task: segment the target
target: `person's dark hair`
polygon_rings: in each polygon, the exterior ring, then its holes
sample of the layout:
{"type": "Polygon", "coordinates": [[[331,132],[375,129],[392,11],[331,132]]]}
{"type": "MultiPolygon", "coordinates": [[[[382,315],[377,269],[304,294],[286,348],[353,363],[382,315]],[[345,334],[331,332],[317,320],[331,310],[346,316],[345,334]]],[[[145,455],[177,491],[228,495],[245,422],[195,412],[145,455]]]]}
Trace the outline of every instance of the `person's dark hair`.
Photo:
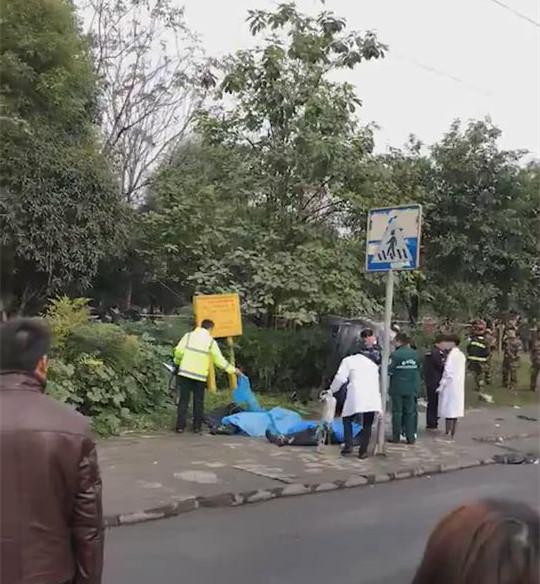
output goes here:
{"type": "Polygon", "coordinates": [[[445,341],[445,335],[441,333],[439,334],[437,334],[434,340],[434,344],[439,344],[445,341]]]}
{"type": "Polygon", "coordinates": [[[368,328],[362,330],[360,335],[362,339],[366,339],[366,338],[374,336],[374,333],[372,329],[368,328]]]}
{"type": "Polygon", "coordinates": [[[450,334],[445,335],[444,340],[448,342],[452,342],[456,344],[456,346],[459,346],[460,342],[460,336],[454,333],[452,333],[450,334]]]}
{"type": "Polygon", "coordinates": [[[443,518],[430,535],[422,560],[412,584],[505,584],[539,584],[540,578],[538,568],[540,557],[540,517],[536,510],[523,503],[510,501],[492,500],[485,500],[458,507],[443,518]]]}
{"type": "Polygon", "coordinates": [[[215,324],[212,320],[208,319],[204,319],[201,324],[201,327],[207,330],[210,330],[214,328],[215,324]]]}
{"type": "Polygon", "coordinates": [[[405,333],[401,332],[396,335],[395,340],[396,343],[402,345],[406,345],[410,344],[410,339],[408,335],[405,333]]]}
{"type": "Polygon", "coordinates": [[[20,371],[33,373],[42,357],[48,354],[51,346],[51,333],[47,324],[41,319],[20,318],[6,321],[0,325],[0,371],[20,371]]]}

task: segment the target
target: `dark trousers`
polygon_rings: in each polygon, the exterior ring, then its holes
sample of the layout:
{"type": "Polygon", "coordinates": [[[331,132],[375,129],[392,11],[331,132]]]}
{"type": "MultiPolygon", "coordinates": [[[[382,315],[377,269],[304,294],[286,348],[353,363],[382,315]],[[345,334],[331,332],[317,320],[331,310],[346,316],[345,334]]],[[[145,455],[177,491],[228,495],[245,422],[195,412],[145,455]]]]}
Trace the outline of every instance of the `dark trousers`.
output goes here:
{"type": "MultiPolygon", "coordinates": [[[[373,423],[375,415],[375,412],[364,412],[362,415],[362,427],[359,437],[360,454],[367,452],[371,436],[373,423]]],[[[344,437],[344,447],[349,450],[353,448],[353,423],[357,415],[353,415],[355,416],[343,417],[344,437]]]]}
{"type": "Polygon", "coordinates": [[[391,396],[392,412],[392,438],[394,442],[399,442],[402,430],[403,429],[408,442],[413,442],[415,439],[415,414],[416,410],[415,395],[399,395],[395,396],[391,396]]]}
{"type": "Polygon", "coordinates": [[[427,400],[426,423],[426,427],[430,429],[437,429],[438,425],[438,404],[439,396],[436,390],[438,386],[426,386],[427,400]]]}
{"type": "Polygon", "coordinates": [[[187,412],[192,394],[193,396],[193,427],[195,431],[201,431],[204,415],[204,399],[206,386],[206,382],[191,379],[178,375],[176,383],[180,395],[178,404],[176,430],[185,430],[187,419],[187,412]]]}

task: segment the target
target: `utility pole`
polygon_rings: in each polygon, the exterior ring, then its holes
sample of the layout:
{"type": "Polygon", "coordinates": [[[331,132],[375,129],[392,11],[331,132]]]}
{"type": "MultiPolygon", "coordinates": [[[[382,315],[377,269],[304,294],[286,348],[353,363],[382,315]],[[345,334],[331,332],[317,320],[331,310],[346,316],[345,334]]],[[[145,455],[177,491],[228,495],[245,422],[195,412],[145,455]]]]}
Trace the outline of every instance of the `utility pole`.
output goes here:
{"type": "Polygon", "coordinates": [[[383,339],[383,345],[380,382],[382,406],[382,414],[379,419],[377,434],[377,441],[375,451],[376,455],[385,455],[386,417],[389,382],[388,370],[390,355],[390,336],[392,315],[394,284],[394,275],[392,270],[387,271],[386,285],[385,308],[383,339]]]}
{"type": "Polygon", "coordinates": [[[366,257],[366,272],[386,272],[386,286],[383,345],[380,384],[382,411],[378,424],[375,454],[385,455],[385,430],[389,383],[388,371],[390,356],[390,345],[394,284],[394,272],[402,270],[415,270],[419,268],[422,209],[421,204],[401,205],[403,206],[373,209],[369,211],[367,224],[366,257]]]}

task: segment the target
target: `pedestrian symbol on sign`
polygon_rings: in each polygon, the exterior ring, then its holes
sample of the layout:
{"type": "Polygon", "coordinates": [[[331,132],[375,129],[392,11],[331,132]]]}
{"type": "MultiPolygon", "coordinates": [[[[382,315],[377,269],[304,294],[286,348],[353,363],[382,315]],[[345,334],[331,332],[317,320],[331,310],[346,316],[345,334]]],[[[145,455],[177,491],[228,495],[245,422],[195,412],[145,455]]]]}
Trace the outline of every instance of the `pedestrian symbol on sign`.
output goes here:
{"type": "Polygon", "coordinates": [[[402,230],[397,222],[397,217],[395,216],[390,218],[382,239],[373,259],[373,263],[389,263],[410,264],[413,260],[402,230]]]}

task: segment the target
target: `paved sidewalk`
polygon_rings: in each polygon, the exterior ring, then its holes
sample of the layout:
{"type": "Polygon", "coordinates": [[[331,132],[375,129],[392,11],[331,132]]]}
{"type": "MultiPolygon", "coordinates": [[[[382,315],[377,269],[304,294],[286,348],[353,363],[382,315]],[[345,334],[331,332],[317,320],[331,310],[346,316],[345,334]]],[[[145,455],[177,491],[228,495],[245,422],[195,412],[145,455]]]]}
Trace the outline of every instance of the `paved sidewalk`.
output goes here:
{"type": "Polygon", "coordinates": [[[181,435],[171,433],[130,435],[99,442],[99,452],[104,484],[104,511],[109,525],[161,517],[204,506],[239,504],[272,498],[278,496],[352,486],[469,467],[492,461],[494,455],[503,452],[508,438],[508,450],[519,450],[521,439],[529,450],[538,443],[539,429],[538,421],[517,416],[540,419],[538,409],[508,409],[470,410],[462,423],[455,443],[447,443],[438,436],[421,432],[415,446],[388,444],[386,456],[362,460],[340,457],[338,446],[328,446],[320,456],[313,447],[276,447],[265,440],[239,436],[181,435]]]}

